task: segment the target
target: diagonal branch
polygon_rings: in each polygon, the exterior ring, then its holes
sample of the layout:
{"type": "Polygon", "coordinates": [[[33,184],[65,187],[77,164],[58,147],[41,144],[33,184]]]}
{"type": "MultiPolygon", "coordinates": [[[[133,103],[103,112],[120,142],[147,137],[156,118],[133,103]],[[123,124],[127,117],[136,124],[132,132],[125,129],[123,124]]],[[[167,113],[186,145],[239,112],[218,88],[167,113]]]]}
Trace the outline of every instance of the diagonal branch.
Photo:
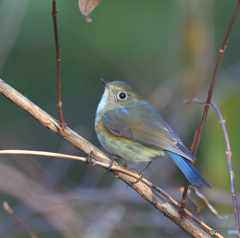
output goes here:
{"type": "Polygon", "coordinates": [[[211,84],[209,88],[208,95],[205,106],[201,123],[200,122],[200,126],[197,132],[196,138],[194,141],[192,152],[194,156],[196,156],[203,130],[208,112],[210,106],[214,88],[216,81],[218,72],[222,58],[224,52],[226,48],[227,43],[229,39],[230,34],[234,23],[240,6],[240,0],[238,0],[236,7],[234,11],[233,16],[229,25],[228,29],[221,47],[219,51],[219,53],[213,76],[211,84]]]}
{"type": "MultiPolygon", "coordinates": [[[[25,97],[0,79],[0,93],[1,93],[10,100],[28,113],[32,116],[45,127],[49,129],[53,133],[57,134],[70,143],[87,154],[91,154],[91,156],[94,160],[105,163],[105,164],[109,164],[110,160],[106,155],[93,145],[89,142],[73,131],[68,127],[63,131],[60,127],[59,123],[52,117],[30,101],[25,97]]],[[[210,237],[207,233],[186,217],[181,217],[174,207],[169,203],[165,201],[154,191],[150,187],[150,186],[157,191],[161,190],[156,186],[145,180],[146,185],[142,182],[133,185],[135,178],[124,172],[122,167],[118,163],[114,161],[113,166],[117,168],[116,170],[110,170],[114,175],[126,183],[145,199],[166,216],[185,231],[194,237],[210,237]]],[[[210,231],[212,229],[199,221],[198,222],[210,231]]],[[[220,234],[216,234],[217,237],[222,237],[220,234]]],[[[187,215],[191,213],[186,210],[187,215]]]]}

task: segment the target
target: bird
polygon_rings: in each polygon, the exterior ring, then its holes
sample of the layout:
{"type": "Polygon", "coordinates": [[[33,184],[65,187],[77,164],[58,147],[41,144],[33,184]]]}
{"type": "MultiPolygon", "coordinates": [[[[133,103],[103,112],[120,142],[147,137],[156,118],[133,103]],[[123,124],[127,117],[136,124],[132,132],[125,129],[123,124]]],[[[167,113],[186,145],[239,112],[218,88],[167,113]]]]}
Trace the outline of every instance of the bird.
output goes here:
{"type": "Polygon", "coordinates": [[[128,162],[133,163],[148,163],[146,168],[150,165],[152,161],[160,158],[164,156],[172,159],[188,180],[193,185],[198,186],[202,183],[211,188],[209,184],[202,176],[193,165],[192,162],[196,161],[195,157],[187,148],[178,136],[165,121],[158,111],[139,94],[132,86],[125,82],[119,81],[108,82],[103,79],[101,80],[105,87],[105,89],[97,108],[95,120],[95,128],[96,134],[100,143],[107,152],[114,157],[119,157],[128,162]]]}

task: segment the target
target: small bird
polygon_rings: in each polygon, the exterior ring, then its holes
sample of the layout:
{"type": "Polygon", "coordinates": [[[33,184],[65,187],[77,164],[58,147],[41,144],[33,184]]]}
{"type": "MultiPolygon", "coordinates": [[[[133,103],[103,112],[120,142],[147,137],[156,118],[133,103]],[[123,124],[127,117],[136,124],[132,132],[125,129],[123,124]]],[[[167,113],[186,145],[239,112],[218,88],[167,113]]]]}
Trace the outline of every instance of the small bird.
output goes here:
{"type": "Polygon", "coordinates": [[[164,156],[167,154],[181,170],[191,184],[198,186],[203,182],[206,186],[211,187],[191,163],[192,161],[196,161],[196,159],[184,145],[178,136],[164,120],[157,110],[145,100],[127,83],[120,81],[116,81],[109,83],[102,79],[101,80],[106,88],[96,111],[95,128],[97,136],[101,144],[111,155],[119,157],[131,163],[143,163],[148,162],[148,165],[154,160],[164,156]]]}

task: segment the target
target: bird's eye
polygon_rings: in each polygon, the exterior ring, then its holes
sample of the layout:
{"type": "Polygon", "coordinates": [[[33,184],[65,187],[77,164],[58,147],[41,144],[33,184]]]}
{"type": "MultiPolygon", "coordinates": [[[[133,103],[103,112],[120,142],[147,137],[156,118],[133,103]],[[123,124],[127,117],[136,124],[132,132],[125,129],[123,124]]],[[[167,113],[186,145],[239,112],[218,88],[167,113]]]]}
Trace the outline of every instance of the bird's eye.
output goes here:
{"type": "Polygon", "coordinates": [[[119,98],[119,99],[123,100],[127,98],[127,97],[126,93],[122,92],[120,92],[118,96],[119,98]]]}

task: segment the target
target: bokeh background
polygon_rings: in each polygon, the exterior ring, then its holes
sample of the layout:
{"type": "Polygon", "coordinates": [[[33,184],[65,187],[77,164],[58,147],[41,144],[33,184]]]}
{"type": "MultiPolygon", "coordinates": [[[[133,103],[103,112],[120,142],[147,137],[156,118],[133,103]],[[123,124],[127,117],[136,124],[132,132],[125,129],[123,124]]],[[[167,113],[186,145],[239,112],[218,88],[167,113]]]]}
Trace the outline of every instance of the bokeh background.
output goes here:
{"type": "MultiPolygon", "coordinates": [[[[186,146],[190,148],[203,111],[203,106],[196,104],[183,104],[184,99],[198,98],[205,101],[219,50],[232,15],[236,1],[191,0],[149,1],[115,1],[105,0],[91,13],[92,23],[87,23],[79,11],[77,1],[66,1],[57,1],[59,38],[60,43],[63,114],[68,126],[100,148],[94,130],[95,112],[104,89],[98,78],[103,78],[108,81],[121,80],[130,83],[150,102],[155,106],[184,142],[186,146]]],[[[50,238],[61,237],[105,238],[112,237],[187,237],[187,234],[156,210],[122,182],[118,180],[110,173],[104,173],[104,169],[69,160],[34,156],[5,156],[0,156],[0,203],[7,201],[20,219],[40,237],[50,238]]],[[[52,8],[52,1],[2,0],[0,4],[0,77],[5,81],[54,117],[58,118],[56,95],[56,71],[54,38],[51,12],[52,8]]],[[[216,114],[212,108],[209,113],[198,153],[196,167],[211,185],[212,189],[200,187],[201,192],[205,195],[220,214],[230,216],[225,220],[220,220],[207,210],[202,211],[207,224],[217,230],[235,229],[224,137],[216,114]]],[[[239,145],[240,117],[239,109],[240,99],[240,47],[239,16],[238,16],[222,61],[213,97],[214,102],[218,105],[225,119],[230,139],[237,192],[239,190],[239,159],[240,149],[239,145]]],[[[76,155],[83,154],[44,128],[31,117],[0,95],[0,149],[25,149],[58,152],[76,155]]],[[[184,185],[185,179],[175,165],[166,159],[161,159],[149,168],[146,174],[146,178],[163,188],[175,198],[180,201],[179,188],[184,185]]],[[[0,207],[0,237],[28,237],[25,231],[0,207]]],[[[188,205],[189,209],[194,212],[193,206],[188,205]]]]}

